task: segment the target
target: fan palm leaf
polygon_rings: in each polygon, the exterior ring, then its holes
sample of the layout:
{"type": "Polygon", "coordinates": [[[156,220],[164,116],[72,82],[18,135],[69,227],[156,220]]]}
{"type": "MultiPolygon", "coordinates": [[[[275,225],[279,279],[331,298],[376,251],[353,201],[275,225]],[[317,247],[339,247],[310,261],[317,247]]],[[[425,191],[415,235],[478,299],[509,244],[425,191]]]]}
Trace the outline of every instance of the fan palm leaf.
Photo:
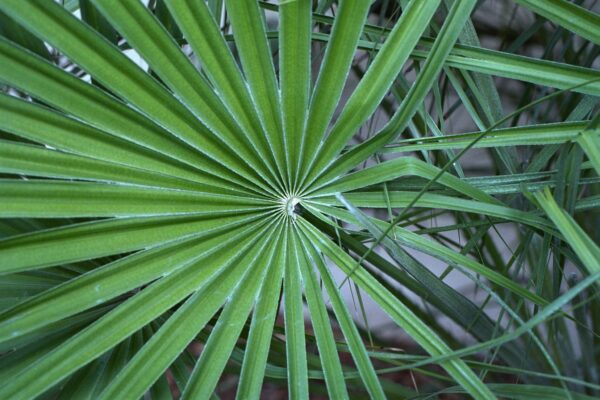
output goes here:
{"type": "MultiPolygon", "coordinates": [[[[27,399],[57,390],[72,398],[171,397],[167,375],[186,399],[210,398],[234,359],[239,380],[237,398],[260,398],[265,377],[288,380],[290,398],[306,398],[316,390],[312,379],[323,381],[330,398],[349,398],[356,389],[377,399],[398,396],[398,389],[380,377],[379,363],[392,353],[377,357],[341,294],[334,269],[379,307],[442,368],[434,372],[478,400],[506,394],[510,387],[489,385],[462,357],[448,357],[454,347],[381,272],[414,291],[484,343],[502,331],[468,299],[444,283],[400,247],[411,247],[482,277],[496,287],[538,307],[551,307],[549,300],[515,282],[506,274],[389,221],[367,216],[358,209],[445,209],[518,223],[539,234],[564,239],[594,275],[600,253],[586,233],[545,194],[535,196],[545,214],[519,209],[494,195],[494,182],[479,183],[455,176],[450,170],[412,157],[400,157],[360,169],[374,154],[566,143],[576,140],[588,124],[580,121],[499,129],[487,137],[481,133],[398,141],[399,134],[423,114],[422,105],[444,69],[497,75],[595,96],[600,93],[598,70],[485,50],[471,44],[456,45],[478,1],[409,1],[390,30],[366,26],[370,1],[342,0],[334,18],[314,14],[311,0],[279,2],[278,65],[276,70],[262,7],[271,7],[255,1],[225,0],[233,36],[221,32],[215,3],[198,0],[160,0],[161,13],[139,1],[95,0],[82,2],[83,19],[55,1],[3,0],[0,10],[29,41],[0,36],[0,80],[14,91],[0,95],[0,129],[11,134],[1,141],[0,218],[38,221],[39,225],[0,240],[0,280],[36,288],[2,296],[19,301],[0,304],[0,353],[12,350],[1,358],[0,398],[27,399]],[[369,138],[350,147],[356,132],[372,117],[410,60],[423,63],[388,123],[369,138]],[[335,117],[356,52],[366,47],[375,57],[335,117]],[[89,79],[83,79],[57,65],[44,43],[79,67],[89,79]],[[312,41],[326,41],[326,51],[312,85],[312,41]],[[415,190],[390,187],[401,178],[425,180],[442,192],[431,193],[420,183],[415,190]],[[434,40],[422,36],[448,4],[447,15],[434,40]],[[366,232],[392,256],[391,262],[372,252],[374,245],[357,240],[366,232]],[[331,34],[312,32],[315,22],[332,24],[331,34]],[[340,220],[359,228],[355,236],[341,230],[340,220]],[[131,60],[127,52],[135,51],[147,68],[131,60]],[[201,342],[203,347],[197,359],[190,345],[201,342]],[[392,264],[398,262],[411,277],[392,264]],[[373,34],[384,35],[383,45],[373,34]],[[283,323],[276,320],[281,307],[283,323]]],[[[538,1],[516,2],[597,44],[598,16],[562,0],[540,7],[538,1]]],[[[519,359],[524,343],[506,339],[499,355],[508,361],[519,359]]],[[[597,136],[591,129],[580,141],[595,162],[597,136]]]]}

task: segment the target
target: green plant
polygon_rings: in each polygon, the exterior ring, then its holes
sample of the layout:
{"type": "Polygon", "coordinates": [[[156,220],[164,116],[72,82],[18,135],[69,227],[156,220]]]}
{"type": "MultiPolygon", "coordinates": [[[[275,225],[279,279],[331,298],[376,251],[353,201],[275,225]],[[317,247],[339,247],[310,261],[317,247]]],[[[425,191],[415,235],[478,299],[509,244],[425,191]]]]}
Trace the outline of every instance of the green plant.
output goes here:
{"type": "Polygon", "coordinates": [[[367,0],[341,0],[333,18],[324,15],[332,1],[287,0],[277,5],[246,0],[226,0],[227,20],[215,22],[224,4],[214,0],[155,0],[146,5],[136,0],[81,0],[77,1],[1,0],[0,80],[7,88],[0,98],[0,203],[0,289],[0,398],[139,398],[149,391],[151,398],[172,398],[168,377],[186,398],[203,399],[213,396],[223,374],[235,376],[238,398],[259,398],[264,381],[286,387],[292,399],[320,393],[335,397],[403,398],[453,393],[481,398],[584,398],[599,394],[600,324],[598,227],[600,156],[597,109],[600,74],[592,65],[599,55],[600,16],[566,0],[515,0],[540,16],[503,51],[481,49],[471,18],[477,0],[400,0],[401,13],[374,25],[365,24],[371,5],[367,0]],[[394,349],[402,344],[369,327],[363,299],[370,298],[413,342],[405,353],[394,349]],[[493,176],[466,177],[462,157],[473,148],[486,148],[493,157],[493,176]],[[526,83],[516,112],[504,112],[492,75],[526,83]],[[544,45],[548,55],[561,46],[557,61],[514,54],[519,45],[540,31],[555,35],[544,45]],[[448,119],[461,108],[480,131],[449,136],[448,119]],[[498,224],[514,226],[520,241],[508,258],[503,255],[498,224]],[[470,296],[443,280],[450,273],[464,275],[483,296],[470,296]],[[387,112],[386,126],[353,143],[356,133],[387,112]],[[430,255],[448,265],[441,276],[407,249],[430,255]],[[350,69],[361,78],[342,108],[340,101],[350,69]],[[421,385],[400,385],[391,374],[411,370],[421,385]],[[277,14],[278,30],[267,30],[263,10],[277,14]],[[148,66],[141,68],[127,57],[132,48],[148,66]],[[450,216],[442,227],[425,225],[435,216],[450,216]],[[353,307],[343,299],[342,288],[357,296],[353,307]],[[431,312],[432,307],[457,327],[453,330],[431,312]],[[354,61],[358,50],[370,58],[368,64],[354,61]],[[322,56],[310,49],[321,41],[326,49],[322,56]],[[313,85],[312,61],[321,63],[313,85]],[[269,40],[277,47],[277,73],[269,40]],[[234,35],[221,33],[230,22],[234,35]],[[565,270],[577,271],[581,278],[571,278],[565,270]],[[199,357],[192,344],[203,343],[199,357]],[[458,242],[445,233],[459,232],[458,242]]]}

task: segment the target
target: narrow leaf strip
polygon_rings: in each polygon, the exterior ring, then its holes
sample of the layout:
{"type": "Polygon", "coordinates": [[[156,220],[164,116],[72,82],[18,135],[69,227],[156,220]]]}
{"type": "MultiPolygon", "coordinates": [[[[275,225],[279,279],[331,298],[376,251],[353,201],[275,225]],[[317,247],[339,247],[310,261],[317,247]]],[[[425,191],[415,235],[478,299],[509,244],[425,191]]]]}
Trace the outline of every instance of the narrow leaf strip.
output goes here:
{"type": "Polygon", "coordinates": [[[300,265],[302,254],[298,252],[297,235],[291,230],[295,229],[290,224],[288,228],[287,261],[285,265],[284,286],[284,312],[286,347],[287,375],[288,382],[295,382],[290,387],[290,399],[309,399],[308,382],[308,374],[304,316],[302,293],[302,278],[300,270],[300,265]]]}
{"type": "Polygon", "coordinates": [[[578,5],[565,0],[515,0],[515,2],[530,9],[534,12],[583,37],[591,41],[597,45],[600,45],[600,16],[578,5]]]}
{"type": "MultiPolygon", "coordinates": [[[[280,60],[280,79],[283,126],[287,157],[287,172],[290,187],[298,171],[300,156],[300,149],[305,127],[309,100],[309,92],[311,85],[311,66],[312,0],[298,0],[290,2],[282,2],[279,9],[280,21],[280,34],[279,38],[280,60]]],[[[295,187],[291,189],[295,191],[295,187]]]]}
{"type": "Polygon", "coordinates": [[[137,169],[123,165],[70,154],[18,142],[5,141],[0,139],[0,172],[30,176],[85,180],[149,186],[183,190],[201,191],[207,193],[216,193],[227,194],[227,190],[192,181],[177,178],[146,170],[137,169]]]}
{"type": "Polygon", "coordinates": [[[217,195],[197,192],[119,185],[84,182],[20,180],[0,180],[0,201],[5,205],[0,211],[0,217],[31,217],[46,218],[69,217],[103,217],[118,216],[122,217],[194,214],[201,215],[239,213],[275,207],[271,201],[227,195],[217,195]]]}
{"type": "MultiPolygon", "coordinates": [[[[444,67],[451,67],[466,71],[478,72],[490,75],[508,78],[561,89],[569,89],[578,92],[597,96],[600,92],[600,83],[598,79],[600,72],[594,69],[575,65],[541,59],[462,44],[456,44],[444,63],[444,67]],[[589,82],[576,88],[572,86],[589,82]]],[[[429,38],[423,38],[419,43],[419,49],[412,51],[411,58],[417,60],[427,60],[434,42],[429,38]]],[[[358,47],[365,50],[376,51],[380,48],[381,44],[365,40],[360,40],[358,47]]],[[[319,41],[328,41],[330,36],[320,33],[313,33],[313,39],[319,41]]]]}
{"type": "Polygon", "coordinates": [[[192,216],[139,218],[122,218],[81,223],[59,228],[43,230],[8,238],[0,241],[0,274],[4,274],[90,259],[147,248],[162,244],[181,238],[212,230],[229,225],[234,226],[240,223],[247,223],[249,219],[258,219],[265,216],[260,214],[248,215],[241,214],[227,217],[192,216]]]}
{"type": "MultiPolygon", "coordinates": [[[[500,129],[492,131],[476,143],[472,148],[494,148],[502,146],[522,146],[556,144],[564,143],[577,139],[578,135],[586,126],[585,122],[562,122],[564,123],[541,124],[500,129]]],[[[473,140],[480,136],[481,132],[460,134],[450,134],[446,136],[440,136],[403,140],[385,147],[381,152],[388,153],[405,152],[429,150],[461,149],[468,146],[473,140]]]]}

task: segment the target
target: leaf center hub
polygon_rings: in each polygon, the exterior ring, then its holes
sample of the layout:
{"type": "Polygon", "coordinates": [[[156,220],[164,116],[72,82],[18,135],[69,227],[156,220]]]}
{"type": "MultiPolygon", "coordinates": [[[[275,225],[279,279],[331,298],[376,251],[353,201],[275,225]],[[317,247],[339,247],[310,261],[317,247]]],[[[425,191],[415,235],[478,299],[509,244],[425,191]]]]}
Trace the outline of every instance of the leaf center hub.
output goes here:
{"type": "Polygon", "coordinates": [[[299,198],[294,196],[292,196],[282,199],[284,210],[287,214],[287,215],[293,219],[296,219],[297,215],[299,212],[300,203],[300,199],[299,198]]]}

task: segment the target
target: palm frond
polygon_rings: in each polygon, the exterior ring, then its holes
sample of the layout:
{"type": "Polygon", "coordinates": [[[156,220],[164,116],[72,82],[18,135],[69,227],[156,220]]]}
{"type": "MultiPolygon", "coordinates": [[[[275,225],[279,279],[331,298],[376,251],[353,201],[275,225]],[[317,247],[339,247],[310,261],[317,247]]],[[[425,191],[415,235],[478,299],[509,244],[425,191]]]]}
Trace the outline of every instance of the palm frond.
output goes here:
{"type": "Polygon", "coordinates": [[[275,3],[244,0],[73,0],[69,1],[3,0],[0,4],[0,372],[0,398],[231,398],[275,397],[274,388],[293,400],[323,395],[333,398],[428,398],[446,394],[478,398],[591,398],[600,395],[600,302],[597,295],[600,260],[600,138],[598,128],[600,17],[584,2],[521,0],[507,1],[516,13],[535,13],[535,22],[500,49],[482,48],[474,18],[490,3],[473,0],[331,1],[292,0],[275,3]],[[524,45],[539,32],[548,34],[543,57],[532,56],[524,45]],[[491,166],[484,174],[473,174],[467,155],[485,154],[491,166]],[[374,328],[371,314],[377,314],[386,324],[374,328]],[[504,112],[506,91],[514,106],[504,112]],[[452,132],[457,120],[470,128],[452,132]]]}

